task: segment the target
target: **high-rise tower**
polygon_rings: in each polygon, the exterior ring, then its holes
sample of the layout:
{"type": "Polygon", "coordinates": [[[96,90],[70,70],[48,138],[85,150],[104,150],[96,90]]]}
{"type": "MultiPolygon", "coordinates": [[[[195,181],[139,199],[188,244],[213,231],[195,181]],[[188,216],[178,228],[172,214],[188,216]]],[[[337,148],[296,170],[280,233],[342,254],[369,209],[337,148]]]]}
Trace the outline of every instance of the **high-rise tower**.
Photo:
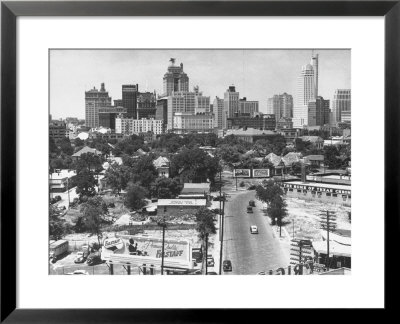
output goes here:
{"type": "Polygon", "coordinates": [[[318,72],[319,74],[318,67],[318,54],[315,54],[315,56],[314,53],[312,54],[311,63],[312,64],[314,71],[314,78],[315,76],[314,85],[314,99],[317,99],[318,97],[318,72]]]}
{"type": "Polygon", "coordinates": [[[137,118],[137,102],[138,88],[138,84],[134,85],[135,84],[131,84],[129,85],[122,85],[122,106],[127,109],[127,113],[126,117],[131,118],[137,118]]]}
{"type": "Polygon", "coordinates": [[[332,117],[331,124],[334,125],[339,122],[341,122],[342,112],[346,112],[351,113],[351,89],[337,89],[336,91],[335,89],[334,97],[332,103],[332,117]]]}
{"type": "Polygon", "coordinates": [[[164,74],[163,81],[163,92],[164,92],[163,96],[168,96],[172,94],[172,92],[189,92],[189,79],[187,75],[183,70],[183,66],[182,62],[179,66],[175,66],[175,58],[171,58],[170,61],[171,62],[166,73],[164,74]]]}
{"type": "Polygon", "coordinates": [[[314,68],[310,63],[306,65],[302,66],[302,70],[297,82],[297,94],[296,103],[293,110],[293,127],[297,128],[301,128],[305,125],[308,125],[308,102],[313,99],[315,100],[315,79],[314,68]]]}
{"type": "Polygon", "coordinates": [[[105,108],[111,106],[111,97],[109,97],[108,93],[105,89],[104,83],[101,83],[101,87],[100,90],[96,89],[95,87],[91,90],[85,92],[85,120],[86,126],[96,128],[94,127],[99,127],[99,108],[105,108]]]}

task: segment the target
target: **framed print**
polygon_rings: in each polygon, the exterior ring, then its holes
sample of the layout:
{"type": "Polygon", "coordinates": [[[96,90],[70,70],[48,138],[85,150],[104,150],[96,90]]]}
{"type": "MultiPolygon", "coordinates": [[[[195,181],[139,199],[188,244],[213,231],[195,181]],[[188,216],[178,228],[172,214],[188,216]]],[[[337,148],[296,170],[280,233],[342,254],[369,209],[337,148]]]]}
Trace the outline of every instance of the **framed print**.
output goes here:
{"type": "Polygon", "coordinates": [[[396,1],[92,1],[3,1],[1,7],[1,287],[1,320],[7,322],[177,322],[225,322],[238,311],[273,308],[391,308],[386,282],[396,282],[394,266],[388,265],[398,228],[391,223],[398,213],[399,111],[400,4],[396,1]]]}

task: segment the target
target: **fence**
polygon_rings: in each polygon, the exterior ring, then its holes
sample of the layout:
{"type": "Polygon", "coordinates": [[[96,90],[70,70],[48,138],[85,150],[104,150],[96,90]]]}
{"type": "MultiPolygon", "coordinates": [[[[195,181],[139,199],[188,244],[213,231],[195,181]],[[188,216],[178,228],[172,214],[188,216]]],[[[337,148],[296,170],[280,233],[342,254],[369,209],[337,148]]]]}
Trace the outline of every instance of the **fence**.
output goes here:
{"type": "Polygon", "coordinates": [[[67,240],[69,241],[68,248],[68,252],[71,252],[78,251],[82,250],[82,246],[89,246],[91,242],[92,243],[95,242],[97,243],[98,241],[94,239],[90,239],[92,240],[67,240]]]}

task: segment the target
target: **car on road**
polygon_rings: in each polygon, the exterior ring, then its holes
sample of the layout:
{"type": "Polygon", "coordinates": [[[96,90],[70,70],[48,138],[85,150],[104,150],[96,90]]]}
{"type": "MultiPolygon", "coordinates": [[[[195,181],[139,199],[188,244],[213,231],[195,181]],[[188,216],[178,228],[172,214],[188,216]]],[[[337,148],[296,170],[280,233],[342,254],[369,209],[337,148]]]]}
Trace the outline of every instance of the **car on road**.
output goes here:
{"type": "Polygon", "coordinates": [[[253,210],[251,206],[247,206],[247,213],[253,213],[253,210]]]}
{"type": "Polygon", "coordinates": [[[75,271],[68,273],[65,274],[67,275],[89,275],[89,273],[87,271],[83,270],[75,270],[75,271]]]}
{"type": "Polygon", "coordinates": [[[210,267],[214,267],[215,264],[214,259],[212,255],[208,255],[207,258],[207,266],[210,267]]]}
{"type": "Polygon", "coordinates": [[[250,200],[249,202],[249,206],[254,207],[256,207],[255,201],[254,200],[250,200]]]}
{"type": "Polygon", "coordinates": [[[250,228],[250,233],[253,234],[258,234],[258,227],[255,225],[251,225],[250,228]]]}
{"type": "Polygon", "coordinates": [[[223,269],[225,272],[228,271],[232,271],[232,264],[230,260],[224,260],[223,263],[223,269]]]}

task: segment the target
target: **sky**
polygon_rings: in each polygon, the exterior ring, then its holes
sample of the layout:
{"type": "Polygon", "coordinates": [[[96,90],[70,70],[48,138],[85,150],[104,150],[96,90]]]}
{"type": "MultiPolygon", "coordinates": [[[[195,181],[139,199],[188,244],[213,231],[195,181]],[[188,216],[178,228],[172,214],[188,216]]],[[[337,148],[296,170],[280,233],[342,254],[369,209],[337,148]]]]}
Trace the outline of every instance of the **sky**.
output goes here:
{"type": "MultiPolygon", "coordinates": [[[[225,90],[232,84],[243,98],[259,101],[259,111],[266,112],[268,98],[285,92],[292,95],[295,103],[297,79],[300,74],[302,66],[310,62],[312,49],[274,50],[245,49],[225,50],[221,49],[201,50],[192,49],[188,50],[134,50],[130,49],[84,50],[54,49],[50,51],[50,113],[53,119],[76,117],[84,119],[85,113],[85,92],[95,87],[99,89],[101,83],[105,83],[105,87],[112,99],[121,99],[122,84],[139,84],[139,91],[156,91],[158,95],[163,93],[163,78],[172,57],[176,59],[176,66],[183,62],[183,67],[189,78],[189,90],[198,85],[203,95],[210,96],[211,104],[216,96],[223,98],[225,90]]],[[[351,51],[339,49],[332,50],[314,49],[314,53],[319,54],[319,96],[332,100],[335,89],[351,89],[351,51]]]]}

